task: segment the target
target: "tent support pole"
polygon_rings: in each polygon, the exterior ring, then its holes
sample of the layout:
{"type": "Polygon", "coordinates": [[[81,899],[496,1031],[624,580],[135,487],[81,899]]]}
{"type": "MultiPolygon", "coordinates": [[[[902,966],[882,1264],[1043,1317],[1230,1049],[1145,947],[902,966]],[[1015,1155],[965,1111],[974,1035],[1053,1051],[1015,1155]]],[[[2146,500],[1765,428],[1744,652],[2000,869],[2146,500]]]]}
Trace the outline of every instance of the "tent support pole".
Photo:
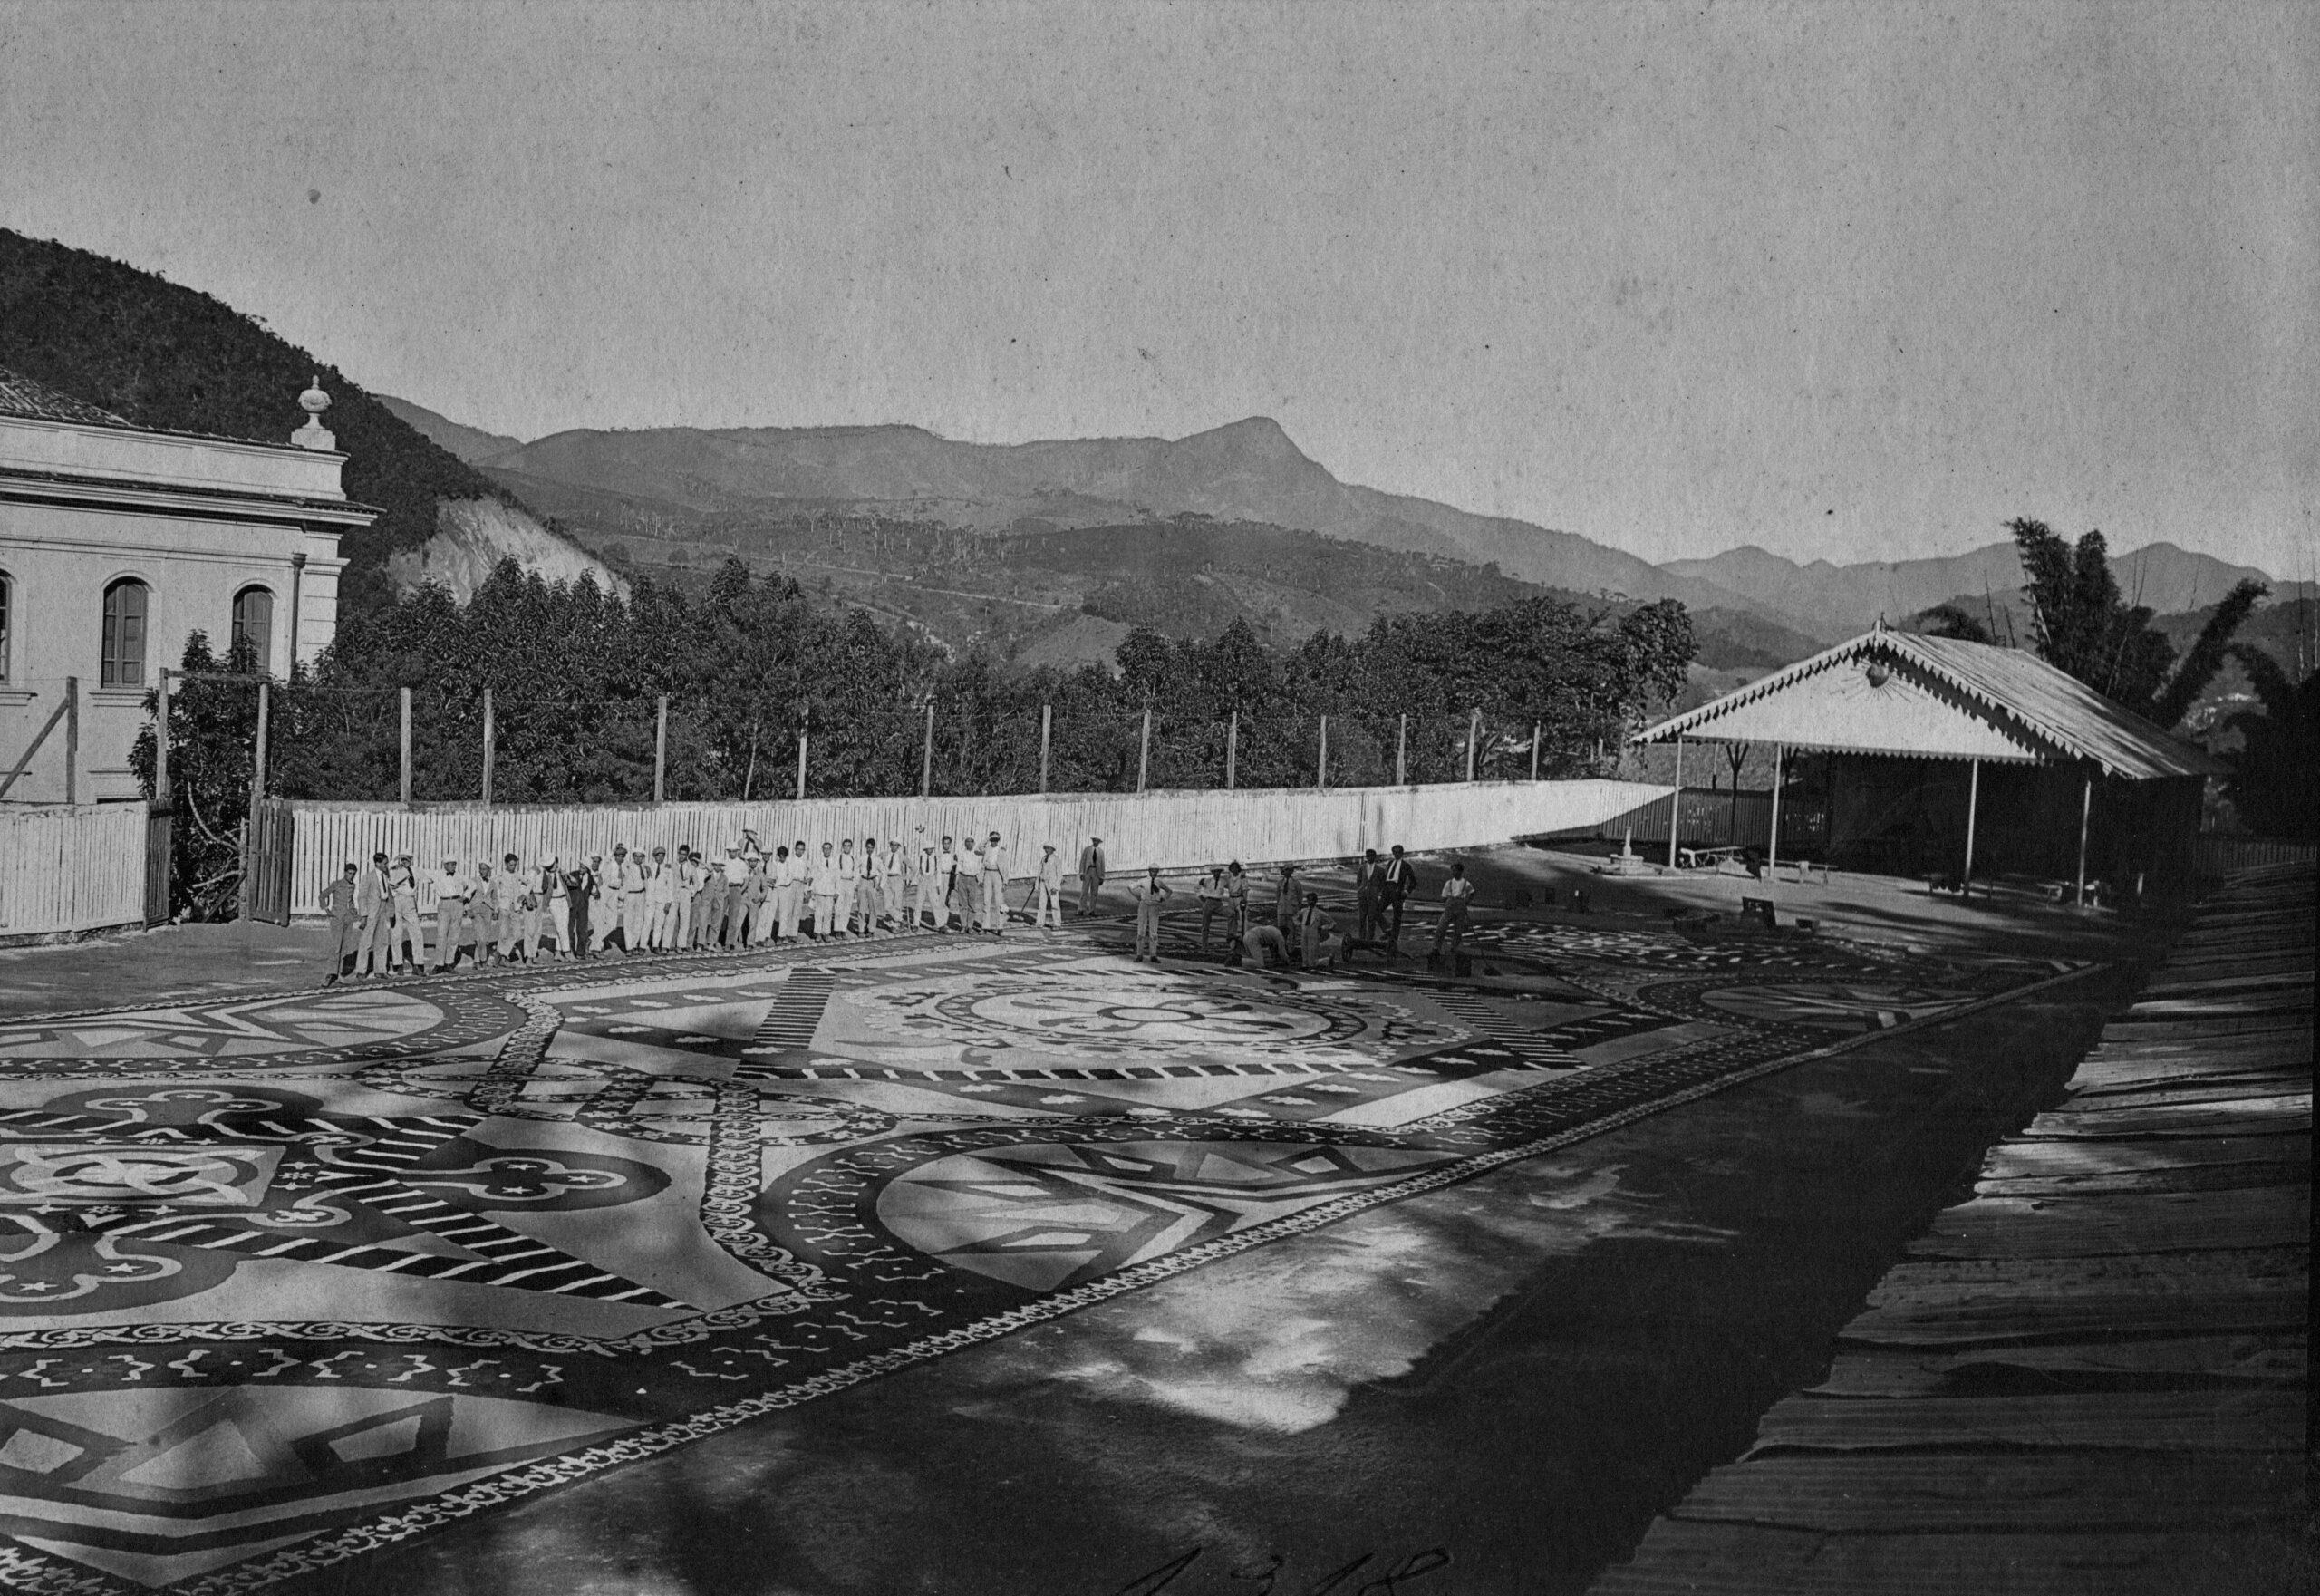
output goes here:
{"type": "Polygon", "coordinates": [[[1772,792],[1766,880],[1772,880],[1777,868],[1784,750],[1784,745],[1775,744],[1772,792]]]}
{"type": "Polygon", "coordinates": [[[1967,821],[1966,836],[1964,861],[1960,889],[1961,898],[1970,898],[1974,865],[1977,819],[1979,759],[1969,761],[1969,784],[1967,821]]]}
{"type": "Polygon", "coordinates": [[[2081,827],[2078,845],[2074,902],[2081,906],[2084,904],[2086,897],[2086,871],[2091,818],[2091,804],[2093,778],[2091,772],[2085,777],[2083,787],[2081,827]]]}
{"type": "Polygon", "coordinates": [[[1671,796],[1670,827],[1668,857],[1668,866],[1672,872],[1677,866],[1677,839],[1680,814],[1680,803],[1682,786],[1683,740],[1680,735],[1676,739],[1675,756],[1674,789],[1671,796]]]}

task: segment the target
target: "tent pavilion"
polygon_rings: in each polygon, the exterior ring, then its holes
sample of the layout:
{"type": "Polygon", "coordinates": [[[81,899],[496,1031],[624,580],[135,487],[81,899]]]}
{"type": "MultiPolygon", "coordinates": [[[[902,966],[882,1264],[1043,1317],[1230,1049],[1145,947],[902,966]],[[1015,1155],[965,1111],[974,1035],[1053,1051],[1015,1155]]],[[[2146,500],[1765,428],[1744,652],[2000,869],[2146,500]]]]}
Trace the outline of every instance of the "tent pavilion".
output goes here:
{"type": "Polygon", "coordinates": [[[1969,890],[1977,861],[1986,868],[2072,881],[2083,903],[2091,870],[2118,889],[2174,897],[2190,893],[2204,782],[2223,768],[2201,750],[2124,709],[2031,653],[1885,629],[1880,627],[1641,731],[1635,743],[1674,742],[1677,768],[1668,862],[1675,866],[1683,816],[1682,760],[1685,741],[1769,744],[1774,751],[1770,850],[1774,866],[1781,856],[1783,793],[1804,762],[1803,804],[1790,802],[1821,859],[1854,869],[1919,874],[1969,890]]]}

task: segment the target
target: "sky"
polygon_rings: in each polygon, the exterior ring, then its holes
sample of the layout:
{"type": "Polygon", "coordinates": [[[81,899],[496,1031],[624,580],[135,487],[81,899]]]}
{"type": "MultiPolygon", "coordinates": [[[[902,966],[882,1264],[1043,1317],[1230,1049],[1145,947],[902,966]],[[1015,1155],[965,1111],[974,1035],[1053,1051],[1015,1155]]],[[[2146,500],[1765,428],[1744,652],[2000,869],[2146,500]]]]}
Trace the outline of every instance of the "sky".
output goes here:
{"type": "Polygon", "coordinates": [[[293,4],[0,4],[0,225],[106,254],[218,295],[367,385],[527,440],[566,428],[911,422],[973,441],[1190,433],[1262,413],[1341,479],[1572,530],[1659,561],[1754,543],[1796,558],[1900,559],[1978,547],[2022,513],[2130,548],[2160,538],[2294,576],[2314,566],[2320,479],[2320,5],[647,5],[293,4]]]}

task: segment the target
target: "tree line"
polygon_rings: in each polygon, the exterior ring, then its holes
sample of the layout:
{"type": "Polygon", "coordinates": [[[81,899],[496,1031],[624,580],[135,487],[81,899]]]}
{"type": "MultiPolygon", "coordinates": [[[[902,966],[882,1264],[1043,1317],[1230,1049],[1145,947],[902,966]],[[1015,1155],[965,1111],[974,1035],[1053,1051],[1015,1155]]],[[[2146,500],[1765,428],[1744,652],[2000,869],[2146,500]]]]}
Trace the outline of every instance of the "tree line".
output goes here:
{"type": "MultiPolygon", "coordinates": [[[[806,731],[807,797],[1017,793],[1039,789],[1042,722],[1049,726],[1047,788],[1060,793],[1224,786],[1229,750],[1238,787],[1308,787],[1320,778],[1321,719],[1328,717],[1328,781],[1334,786],[1392,781],[1398,756],[1410,781],[1463,780],[1474,711],[1482,713],[1474,773],[1486,779],[1530,775],[1533,726],[1541,775],[1595,774],[1614,765],[1626,735],[1680,691],[1694,647],[1688,614],[1674,600],[1619,611],[1538,596],[1482,611],[1382,616],[1356,636],[1318,633],[1290,650],[1271,649],[1242,622],[1204,642],[1136,630],[1116,649],[1117,668],[1020,669],[978,653],[954,656],[923,634],[811,599],[794,581],[728,561],[700,598],[642,579],[625,602],[587,580],[552,585],[505,560],[463,606],[434,585],[347,614],[317,665],[269,686],[267,791],[275,797],[393,800],[401,788],[401,690],[411,689],[413,801],[474,800],[482,791],[484,692],[492,692],[494,801],[509,805],[649,801],[666,697],[665,797],[672,800],[785,798],[796,793],[798,733],[806,731]]],[[[171,709],[171,775],[179,807],[180,880],[191,885],[231,872],[233,835],[250,794],[257,705],[250,655],[222,654],[200,635],[189,642],[171,709]]],[[[131,760],[151,787],[153,735],[149,726],[131,760]]]]}

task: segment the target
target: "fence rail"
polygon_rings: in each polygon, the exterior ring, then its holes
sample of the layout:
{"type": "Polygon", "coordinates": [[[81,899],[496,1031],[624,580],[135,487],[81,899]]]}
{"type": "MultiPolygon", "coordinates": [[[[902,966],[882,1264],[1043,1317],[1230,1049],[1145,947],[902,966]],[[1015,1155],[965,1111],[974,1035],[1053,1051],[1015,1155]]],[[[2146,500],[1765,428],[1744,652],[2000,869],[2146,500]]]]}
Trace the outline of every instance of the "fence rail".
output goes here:
{"type": "Polygon", "coordinates": [[[2195,846],[2196,872],[2202,876],[2220,877],[2239,869],[2320,860],[2320,843],[2201,834],[2195,846]]]}
{"type": "Polygon", "coordinates": [[[140,803],[0,808],[0,940],[63,934],[144,923],[144,862],[148,806],[140,803]]]}
{"type": "MultiPolygon", "coordinates": [[[[1770,791],[1705,789],[1687,787],[1682,795],[1679,846],[1764,846],[1769,840],[1771,822],[1770,791]]],[[[1630,834],[1637,847],[1651,843],[1664,849],[1668,839],[1670,811],[1667,788],[1660,787],[1654,798],[1628,812],[1606,817],[1594,833],[1605,840],[1618,840],[1630,834]]],[[[1784,816],[1784,831],[1791,830],[1784,816]]]]}
{"type": "Polygon", "coordinates": [[[867,837],[933,840],[1002,834],[1015,877],[1028,876],[1051,843],[1073,871],[1083,842],[1101,837],[1112,875],[1154,864],[1175,871],[1237,858],[1247,864],[1344,857],[1397,843],[1414,851],[1482,845],[1597,826],[1610,816],[1667,801],[1667,787],[1602,779],[1345,788],[830,799],[768,802],[484,808],[479,805],[404,806],[355,802],[297,802],[290,903],[295,914],[317,914],[322,888],[347,861],[366,861],[373,852],[409,853],[423,866],[451,857],[465,866],[516,853],[527,868],[550,853],[566,860],[610,852],[616,842],[643,851],[689,843],[705,851],[738,843],[745,827],[766,846],[867,837]]]}

